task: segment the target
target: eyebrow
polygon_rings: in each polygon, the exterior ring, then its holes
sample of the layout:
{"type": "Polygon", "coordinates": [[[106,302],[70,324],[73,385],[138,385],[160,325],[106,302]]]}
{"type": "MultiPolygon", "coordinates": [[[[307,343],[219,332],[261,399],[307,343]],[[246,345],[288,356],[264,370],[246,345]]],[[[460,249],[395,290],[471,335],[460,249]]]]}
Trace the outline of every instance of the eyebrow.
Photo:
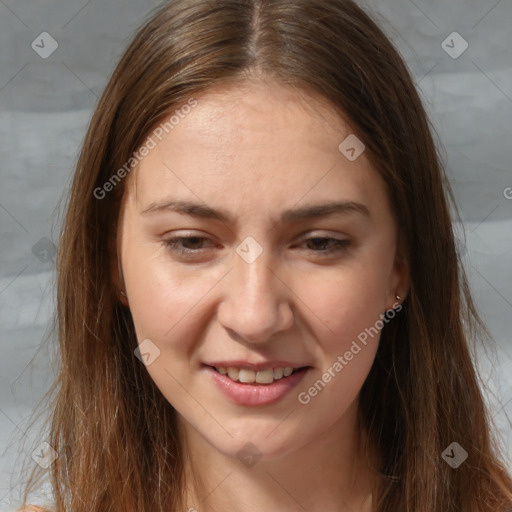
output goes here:
{"type": "MultiPolygon", "coordinates": [[[[318,218],[333,215],[357,213],[367,217],[371,217],[369,209],[364,204],[352,201],[333,201],[325,203],[308,205],[299,208],[286,210],[281,213],[279,220],[280,223],[291,223],[297,221],[318,218]]],[[[170,200],[158,203],[152,203],[140,213],[143,215],[148,215],[160,212],[171,211],[199,218],[210,219],[216,219],[226,223],[232,223],[233,219],[231,215],[227,210],[221,209],[215,209],[203,204],[185,200],[170,200]]]]}

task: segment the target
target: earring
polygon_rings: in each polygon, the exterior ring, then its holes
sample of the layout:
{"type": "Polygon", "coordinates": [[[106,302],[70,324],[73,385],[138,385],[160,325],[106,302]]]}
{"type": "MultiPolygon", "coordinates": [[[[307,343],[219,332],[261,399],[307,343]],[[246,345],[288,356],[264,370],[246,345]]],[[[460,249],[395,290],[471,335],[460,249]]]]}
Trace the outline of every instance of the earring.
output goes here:
{"type": "Polygon", "coordinates": [[[396,295],[396,299],[400,301],[401,299],[402,298],[398,295],[396,295]]]}
{"type": "Polygon", "coordinates": [[[121,290],[119,293],[120,296],[122,297],[126,297],[126,294],[121,290]]]}

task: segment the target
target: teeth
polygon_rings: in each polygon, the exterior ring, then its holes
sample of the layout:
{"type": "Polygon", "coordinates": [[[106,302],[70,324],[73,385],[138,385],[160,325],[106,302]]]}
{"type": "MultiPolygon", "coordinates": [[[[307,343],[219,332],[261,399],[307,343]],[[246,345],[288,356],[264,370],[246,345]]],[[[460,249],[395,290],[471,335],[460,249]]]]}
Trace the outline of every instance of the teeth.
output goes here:
{"type": "Polygon", "coordinates": [[[246,383],[252,383],[269,384],[276,380],[279,380],[290,375],[294,372],[294,368],[290,367],[278,368],[270,368],[258,371],[255,371],[250,369],[231,367],[226,368],[224,367],[215,367],[218,373],[228,376],[231,380],[246,383]]]}
{"type": "Polygon", "coordinates": [[[273,375],[274,379],[280,379],[283,377],[284,373],[284,368],[275,368],[273,371],[273,375]]]}
{"type": "Polygon", "coordinates": [[[240,382],[245,383],[254,383],[255,381],[256,376],[256,372],[252,370],[242,369],[240,369],[238,378],[240,382]]]}
{"type": "Polygon", "coordinates": [[[272,369],[268,369],[266,370],[261,370],[256,373],[255,380],[258,383],[266,384],[268,383],[272,383],[274,379],[274,377],[272,369]]]}
{"type": "Polygon", "coordinates": [[[231,367],[230,366],[227,370],[227,373],[230,379],[234,380],[234,381],[238,380],[239,374],[239,369],[231,367]]]}

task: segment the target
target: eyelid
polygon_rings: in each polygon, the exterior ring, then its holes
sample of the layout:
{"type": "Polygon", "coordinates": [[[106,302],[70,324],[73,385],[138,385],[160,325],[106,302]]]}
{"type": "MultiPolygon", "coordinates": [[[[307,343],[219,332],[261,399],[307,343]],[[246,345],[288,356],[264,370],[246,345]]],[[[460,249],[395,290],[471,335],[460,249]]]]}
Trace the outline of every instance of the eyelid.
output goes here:
{"type": "MultiPolygon", "coordinates": [[[[319,233],[311,230],[306,230],[298,235],[297,238],[299,241],[303,241],[316,238],[324,238],[333,239],[337,240],[341,242],[346,241],[351,241],[349,237],[340,233],[333,234],[324,232],[319,233]]],[[[191,231],[186,231],[183,233],[177,233],[173,232],[171,236],[166,240],[178,239],[197,238],[208,240],[212,242],[212,237],[205,233],[198,233],[191,231]]]]}
{"type": "Polygon", "coordinates": [[[338,232],[335,233],[327,231],[318,230],[316,231],[307,230],[298,236],[299,240],[309,239],[314,238],[331,238],[340,240],[349,239],[348,235],[338,232]]]}
{"type": "Polygon", "coordinates": [[[168,238],[164,238],[161,242],[165,249],[175,253],[179,256],[184,257],[190,256],[194,257],[205,251],[203,249],[189,249],[181,247],[178,245],[181,241],[185,241],[193,238],[198,239],[201,241],[205,240],[211,242],[211,238],[201,235],[192,234],[188,233],[190,234],[185,234],[176,236],[172,236],[168,238]]]}
{"type": "MultiPolygon", "coordinates": [[[[299,239],[299,243],[303,244],[315,239],[324,240],[329,244],[334,244],[334,246],[324,250],[304,249],[320,257],[328,257],[348,249],[352,242],[350,239],[331,236],[325,234],[321,235],[312,233],[308,236],[303,236],[299,239]]],[[[211,237],[189,233],[179,236],[175,236],[162,240],[163,246],[181,256],[197,256],[204,252],[204,250],[212,247],[193,249],[184,248],[178,245],[182,241],[186,241],[190,239],[197,239],[201,241],[205,241],[212,242],[211,237]]]]}
{"type": "Polygon", "coordinates": [[[309,250],[313,253],[315,253],[319,256],[325,255],[326,256],[346,250],[352,244],[352,240],[347,238],[340,238],[335,236],[323,235],[314,235],[304,237],[299,241],[301,244],[306,243],[312,240],[325,240],[327,244],[334,244],[334,246],[329,249],[316,251],[314,250],[309,250]]]}

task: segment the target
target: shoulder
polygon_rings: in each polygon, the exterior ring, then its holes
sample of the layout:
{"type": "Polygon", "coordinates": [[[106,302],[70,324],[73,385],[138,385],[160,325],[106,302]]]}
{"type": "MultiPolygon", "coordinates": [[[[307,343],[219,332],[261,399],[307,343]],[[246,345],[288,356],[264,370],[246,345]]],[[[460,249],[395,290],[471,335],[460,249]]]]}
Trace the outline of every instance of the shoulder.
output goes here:
{"type": "Polygon", "coordinates": [[[34,505],[28,505],[28,506],[21,508],[20,508],[15,512],[49,512],[48,509],[34,505]]]}

